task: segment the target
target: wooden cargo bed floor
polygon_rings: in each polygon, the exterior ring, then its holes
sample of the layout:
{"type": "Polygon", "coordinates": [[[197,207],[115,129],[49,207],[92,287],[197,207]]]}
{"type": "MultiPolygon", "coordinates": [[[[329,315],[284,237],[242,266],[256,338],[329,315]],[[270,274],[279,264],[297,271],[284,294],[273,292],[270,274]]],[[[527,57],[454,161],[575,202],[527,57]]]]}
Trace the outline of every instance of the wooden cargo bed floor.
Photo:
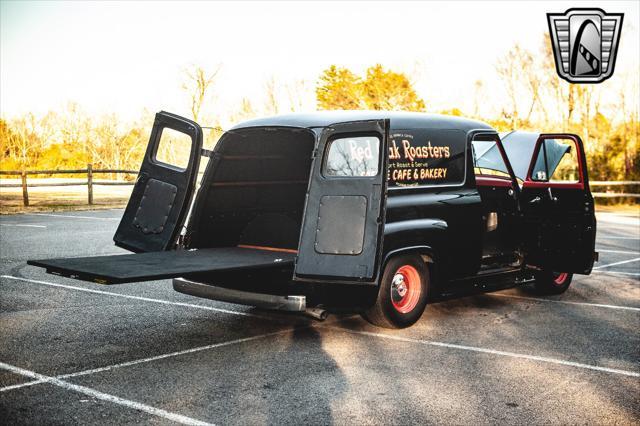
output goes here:
{"type": "Polygon", "coordinates": [[[113,284],[164,279],[178,277],[193,273],[203,273],[215,271],[224,271],[275,266],[292,266],[295,258],[294,253],[251,248],[232,247],[211,248],[189,251],[169,251],[107,256],[35,260],[27,261],[28,264],[45,268],[50,273],[103,284],[113,284]]]}

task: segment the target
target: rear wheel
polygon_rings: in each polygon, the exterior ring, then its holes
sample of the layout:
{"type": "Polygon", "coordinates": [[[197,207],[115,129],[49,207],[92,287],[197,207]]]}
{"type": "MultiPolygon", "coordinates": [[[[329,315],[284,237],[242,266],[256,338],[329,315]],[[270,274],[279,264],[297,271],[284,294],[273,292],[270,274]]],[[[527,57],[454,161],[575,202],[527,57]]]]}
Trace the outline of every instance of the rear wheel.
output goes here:
{"type": "Polygon", "coordinates": [[[426,306],[429,283],[429,272],[427,267],[420,256],[410,255],[396,257],[387,262],[379,287],[375,304],[363,313],[363,317],[374,325],[387,328],[404,328],[412,325],[420,318],[426,306]]]}
{"type": "Polygon", "coordinates": [[[534,286],[537,291],[542,294],[560,294],[565,292],[569,287],[571,283],[573,275],[572,273],[564,272],[560,272],[544,271],[544,270],[535,274],[535,281],[534,286]]]}

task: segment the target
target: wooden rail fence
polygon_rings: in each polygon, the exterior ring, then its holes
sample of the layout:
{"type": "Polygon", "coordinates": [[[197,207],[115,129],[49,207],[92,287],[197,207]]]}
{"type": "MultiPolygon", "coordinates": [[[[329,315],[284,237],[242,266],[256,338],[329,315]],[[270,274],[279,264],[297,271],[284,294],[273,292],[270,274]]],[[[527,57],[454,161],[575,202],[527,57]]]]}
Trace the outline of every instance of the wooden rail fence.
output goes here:
{"type": "Polygon", "coordinates": [[[6,171],[0,170],[0,175],[17,176],[21,176],[21,183],[17,184],[0,184],[0,188],[18,187],[22,187],[23,203],[24,206],[29,206],[29,202],[28,187],[55,187],[70,186],[87,185],[87,196],[89,205],[94,205],[93,194],[93,185],[111,186],[126,185],[133,185],[135,181],[94,181],[94,174],[118,173],[127,174],[137,174],[138,170],[110,169],[94,169],[92,164],[88,164],[86,169],[60,170],[36,170],[6,171]],[[77,174],[82,174],[84,172],[87,176],[87,182],[67,182],[41,183],[29,184],[27,180],[28,175],[77,174]]]}
{"type": "MultiPolygon", "coordinates": [[[[640,181],[590,181],[589,184],[590,187],[605,187],[634,186],[640,186],[640,181]]],[[[621,197],[639,199],[640,197],[640,193],[634,192],[595,192],[591,191],[594,198],[616,198],[621,197]]]]}
{"type": "MultiPolygon", "coordinates": [[[[36,170],[6,171],[0,170],[0,175],[17,176],[21,176],[21,183],[17,184],[0,184],[0,188],[7,187],[22,187],[23,201],[24,206],[29,206],[29,202],[28,187],[53,187],[70,186],[87,185],[87,196],[89,205],[93,205],[93,185],[113,186],[120,185],[133,185],[135,181],[94,181],[93,174],[119,173],[126,174],[137,174],[138,170],[108,169],[94,169],[92,164],[88,164],[86,169],[64,170],[36,170]],[[86,172],[87,178],[87,182],[77,182],[41,183],[29,184],[27,180],[27,176],[32,175],[73,174],[81,174],[86,172]]],[[[629,186],[640,186],[640,181],[590,181],[590,187],[629,186]]],[[[630,192],[592,192],[593,196],[597,198],[607,198],[622,197],[640,199],[640,193],[630,192]]]]}

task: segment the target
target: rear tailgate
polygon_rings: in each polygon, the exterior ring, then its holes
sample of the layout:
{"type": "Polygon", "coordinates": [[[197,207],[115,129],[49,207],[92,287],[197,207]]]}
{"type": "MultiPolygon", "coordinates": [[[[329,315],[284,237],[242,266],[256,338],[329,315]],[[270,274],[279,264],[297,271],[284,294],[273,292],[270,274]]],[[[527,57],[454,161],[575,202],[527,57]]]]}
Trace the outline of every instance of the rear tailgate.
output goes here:
{"type": "Polygon", "coordinates": [[[31,260],[26,263],[30,265],[42,267],[49,273],[102,284],[116,284],[173,278],[195,273],[202,273],[218,271],[228,271],[255,268],[293,266],[295,253],[236,247],[226,247],[179,251],[165,251],[120,255],[90,257],[31,260]]]}

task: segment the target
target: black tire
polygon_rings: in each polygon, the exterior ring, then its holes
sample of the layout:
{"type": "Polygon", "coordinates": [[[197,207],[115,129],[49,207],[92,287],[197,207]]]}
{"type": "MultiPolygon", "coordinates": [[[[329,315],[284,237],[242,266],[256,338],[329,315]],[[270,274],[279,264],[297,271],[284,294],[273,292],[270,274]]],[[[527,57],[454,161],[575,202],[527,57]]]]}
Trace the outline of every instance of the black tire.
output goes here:
{"type": "Polygon", "coordinates": [[[547,271],[543,270],[535,274],[534,288],[538,293],[547,295],[560,294],[564,293],[569,287],[572,281],[573,273],[563,273],[547,271]]]}
{"type": "Polygon", "coordinates": [[[376,326],[395,329],[409,327],[419,320],[425,310],[430,282],[430,277],[428,267],[419,255],[406,255],[392,258],[386,265],[381,279],[375,304],[362,313],[363,318],[376,326]],[[394,280],[395,276],[401,276],[397,280],[394,286],[394,280]]]}

